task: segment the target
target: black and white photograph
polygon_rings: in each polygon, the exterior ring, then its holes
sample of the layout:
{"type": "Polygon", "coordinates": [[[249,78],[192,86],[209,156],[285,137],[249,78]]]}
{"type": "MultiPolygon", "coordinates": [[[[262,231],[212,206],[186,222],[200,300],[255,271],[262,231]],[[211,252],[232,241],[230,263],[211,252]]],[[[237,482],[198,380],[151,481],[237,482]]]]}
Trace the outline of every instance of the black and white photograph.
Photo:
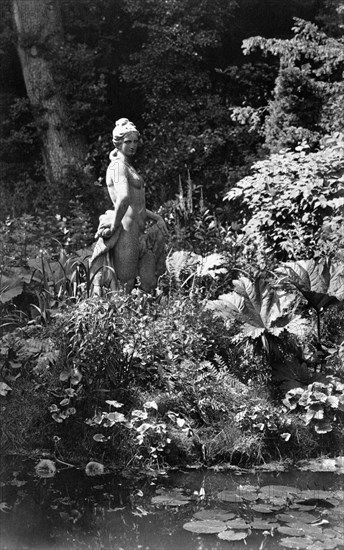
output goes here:
{"type": "Polygon", "coordinates": [[[0,0],[0,550],[344,550],[344,0],[0,0]]]}

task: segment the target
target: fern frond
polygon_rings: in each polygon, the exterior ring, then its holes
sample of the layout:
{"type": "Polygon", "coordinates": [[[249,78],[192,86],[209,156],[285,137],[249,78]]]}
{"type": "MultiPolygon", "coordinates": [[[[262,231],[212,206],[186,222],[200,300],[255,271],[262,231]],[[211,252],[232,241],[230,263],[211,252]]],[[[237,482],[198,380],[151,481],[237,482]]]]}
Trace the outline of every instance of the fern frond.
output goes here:
{"type": "Polygon", "coordinates": [[[196,265],[200,260],[201,256],[189,251],[182,250],[172,253],[166,260],[166,264],[168,272],[179,281],[181,276],[182,272],[186,273],[190,273],[196,269],[196,265]]]}
{"type": "Polygon", "coordinates": [[[214,358],[214,360],[217,366],[224,370],[228,367],[224,360],[219,354],[215,353],[214,358]]]}

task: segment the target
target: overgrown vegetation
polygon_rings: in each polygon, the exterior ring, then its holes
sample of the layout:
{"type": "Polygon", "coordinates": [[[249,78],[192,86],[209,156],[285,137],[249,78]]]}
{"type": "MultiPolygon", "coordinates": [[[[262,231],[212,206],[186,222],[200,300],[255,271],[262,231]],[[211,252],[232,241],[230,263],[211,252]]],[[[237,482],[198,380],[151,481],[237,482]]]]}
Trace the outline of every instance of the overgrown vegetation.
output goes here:
{"type": "Polygon", "coordinates": [[[43,314],[4,335],[1,341],[2,378],[1,393],[7,420],[4,425],[4,448],[18,451],[27,447],[27,433],[40,431],[42,446],[62,461],[84,461],[91,458],[122,466],[145,464],[152,466],[167,463],[201,462],[207,465],[222,461],[246,464],[283,457],[301,458],[331,451],[340,445],[344,418],[343,363],[343,286],[333,283],[343,276],[343,265],[326,272],[315,260],[277,267],[275,277],[258,275],[251,280],[244,276],[227,284],[234,287],[233,291],[214,299],[214,288],[205,281],[210,278],[214,283],[224,275],[226,257],[214,254],[204,257],[186,251],[173,253],[168,263],[169,269],[156,296],[147,296],[137,289],[132,295],[117,293],[102,299],[76,295],[74,300],[62,299],[49,309],[49,318],[43,314]],[[303,294],[337,310],[337,329],[323,341],[324,323],[312,318],[295,291],[291,290],[292,282],[303,294]],[[26,407],[25,435],[16,429],[18,419],[9,423],[19,403],[30,391],[30,409],[26,407]],[[310,281],[308,289],[289,274],[288,268],[310,281]],[[321,294],[324,276],[328,283],[321,294]]]}
{"type": "MultiPolygon", "coordinates": [[[[68,35],[55,64],[60,86],[70,102],[70,128],[83,133],[89,145],[85,171],[86,184],[75,176],[63,180],[56,196],[45,180],[35,138],[38,132],[27,99],[14,98],[4,124],[4,200],[1,209],[0,306],[0,396],[2,411],[2,450],[9,453],[41,452],[67,464],[105,464],[118,467],[195,463],[210,465],[225,462],[246,465],[277,459],[299,459],[322,454],[335,455],[343,446],[344,404],[344,281],[342,85],[343,66],[341,29],[334,27],[332,5],[318,15],[330,35],[308,22],[297,20],[289,38],[249,38],[244,45],[245,53],[256,52],[249,64],[226,54],[231,26],[238,15],[234,3],[204,1],[199,4],[179,2],[158,3],[131,1],[115,10],[106,0],[94,4],[84,0],[75,4],[61,2],[68,35]],[[137,285],[130,296],[121,291],[93,298],[89,262],[95,220],[106,204],[102,187],[109,146],[110,119],[125,107],[127,116],[143,121],[151,152],[137,159],[147,183],[148,202],[159,209],[169,228],[167,268],[153,295],[145,295],[137,285]],[[126,54],[110,63],[111,53],[127,46],[126,54]],[[83,8],[89,6],[94,20],[84,20],[83,8]],[[114,89],[119,91],[116,100],[109,99],[114,89]],[[89,176],[97,183],[91,191],[89,176]],[[257,49],[267,56],[263,63],[257,49]],[[271,55],[280,59],[279,68],[271,55]]],[[[5,23],[2,42],[7,53],[12,40],[5,23]]]]}

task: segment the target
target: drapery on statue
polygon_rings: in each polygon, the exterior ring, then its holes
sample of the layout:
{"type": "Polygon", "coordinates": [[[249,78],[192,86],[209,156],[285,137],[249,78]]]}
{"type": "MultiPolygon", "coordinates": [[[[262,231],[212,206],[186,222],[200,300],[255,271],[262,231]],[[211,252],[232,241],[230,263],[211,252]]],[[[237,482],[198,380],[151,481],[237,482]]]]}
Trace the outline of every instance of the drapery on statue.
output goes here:
{"type": "Polygon", "coordinates": [[[167,234],[167,229],[164,221],[161,216],[146,209],[145,198],[144,182],[141,176],[136,172],[131,163],[137,150],[139,139],[139,133],[134,124],[124,117],[117,121],[113,133],[113,143],[115,148],[110,154],[110,163],[107,170],[106,179],[109,194],[113,204],[114,210],[108,210],[104,215],[100,216],[100,221],[96,235],[96,242],[90,263],[95,295],[100,295],[104,284],[110,283],[111,290],[117,290],[122,283],[129,293],[133,288],[137,277],[140,278],[141,289],[150,293],[156,286],[158,277],[165,271],[165,241],[167,234]],[[147,219],[157,222],[145,231],[147,219]]]}

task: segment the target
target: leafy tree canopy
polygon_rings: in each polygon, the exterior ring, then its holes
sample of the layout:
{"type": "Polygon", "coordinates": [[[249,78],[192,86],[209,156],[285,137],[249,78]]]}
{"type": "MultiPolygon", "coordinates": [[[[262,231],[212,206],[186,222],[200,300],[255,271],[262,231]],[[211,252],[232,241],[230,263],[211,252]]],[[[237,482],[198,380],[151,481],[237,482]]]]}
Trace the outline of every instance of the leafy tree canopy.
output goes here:
{"type": "Polygon", "coordinates": [[[268,115],[265,121],[265,131],[266,145],[273,151],[277,151],[282,147],[295,146],[304,139],[310,144],[317,144],[321,136],[332,131],[343,131],[344,113],[343,109],[344,85],[343,75],[344,71],[344,38],[329,37],[314,24],[296,18],[295,25],[293,29],[294,37],[290,39],[280,39],[276,38],[268,39],[258,36],[245,40],[243,47],[246,54],[258,49],[266,55],[278,56],[280,63],[279,72],[276,80],[272,99],[269,103],[268,115]]]}
{"type": "Polygon", "coordinates": [[[225,200],[240,204],[239,220],[246,239],[246,244],[256,252],[260,248],[266,253],[265,259],[271,254],[280,259],[295,259],[315,257],[326,255],[342,259],[343,251],[343,239],[342,232],[344,199],[343,195],[344,151],[343,135],[338,133],[332,137],[324,138],[321,148],[315,152],[310,152],[306,143],[293,150],[287,150],[275,153],[266,159],[258,162],[253,167],[253,173],[239,181],[225,196],[225,200]]]}

